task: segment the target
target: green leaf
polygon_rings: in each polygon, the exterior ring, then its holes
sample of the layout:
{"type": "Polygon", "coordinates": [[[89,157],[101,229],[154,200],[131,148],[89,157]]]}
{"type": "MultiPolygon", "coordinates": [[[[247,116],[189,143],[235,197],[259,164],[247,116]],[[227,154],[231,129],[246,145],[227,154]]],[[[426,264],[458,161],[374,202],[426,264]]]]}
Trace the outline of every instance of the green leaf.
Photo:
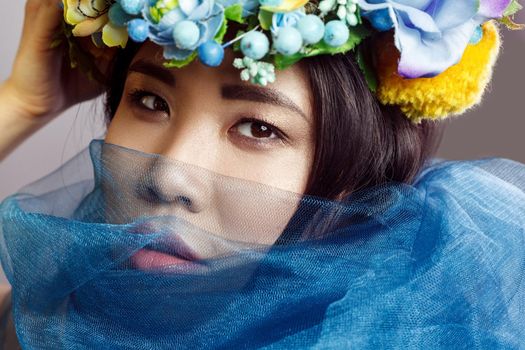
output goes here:
{"type": "Polygon", "coordinates": [[[224,12],[225,18],[232,21],[243,24],[245,21],[243,17],[242,18],[243,10],[243,6],[239,3],[237,3],[226,8],[224,12]]]}
{"type": "Polygon", "coordinates": [[[299,61],[303,58],[305,57],[309,57],[310,55],[299,53],[297,53],[293,55],[288,55],[288,56],[280,54],[276,54],[274,58],[274,64],[277,69],[283,70],[299,61]]]}
{"type": "Polygon", "coordinates": [[[511,17],[512,16],[507,16],[500,19],[499,22],[506,26],[508,30],[521,30],[525,29],[525,25],[517,23],[515,23],[511,17]]]}
{"type": "Polygon", "coordinates": [[[194,51],[189,57],[184,60],[171,60],[162,64],[167,68],[181,68],[186,66],[192,62],[197,56],[197,51],[194,51]]]}
{"type": "Polygon", "coordinates": [[[361,9],[358,5],[356,12],[355,13],[358,19],[358,23],[356,24],[361,25],[363,24],[361,13],[361,9]]]}
{"type": "Polygon", "coordinates": [[[158,0],[152,7],[150,4],[150,15],[152,19],[153,19],[155,23],[159,23],[164,15],[165,15],[169,12],[174,9],[178,6],[179,2],[178,0],[158,0]]]}
{"type": "MultiPolygon", "coordinates": [[[[238,40],[234,42],[233,47],[233,51],[235,52],[239,52],[241,50],[240,47],[241,40],[238,40]]],[[[244,34],[246,32],[242,30],[238,30],[235,37],[237,38],[244,34]]]]}
{"type": "Polygon", "coordinates": [[[159,10],[155,7],[151,7],[150,10],[150,15],[153,20],[155,24],[158,24],[162,16],[162,15],[159,10]]]}
{"type": "Polygon", "coordinates": [[[349,51],[355,49],[358,44],[372,33],[364,26],[359,26],[351,28],[350,32],[349,40],[343,45],[338,47],[333,47],[328,45],[322,40],[318,43],[307,48],[302,52],[287,56],[280,54],[275,54],[274,64],[277,69],[284,69],[297,62],[303,58],[315,56],[323,54],[330,54],[332,55],[349,51]]]}
{"type": "Polygon", "coordinates": [[[260,25],[260,23],[259,16],[251,15],[246,18],[247,25],[245,29],[247,31],[249,31],[260,25]]]}
{"type": "Polygon", "coordinates": [[[273,13],[268,11],[262,10],[262,8],[259,12],[258,18],[262,29],[267,30],[269,30],[272,24],[272,19],[273,13]]]}
{"type": "Polygon", "coordinates": [[[505,10],[503,14],[503,18],[504,17],[512,16],[523,8],[518,2],[518,0],[512,0],[508,7],[505,10]]]}
{"type": "Polygon", "coordinates": [[[518,11],[522,10],[523,6],[518,3],[518,0],[512,0],[504,12],[503,17],[498,21],[501,23],[511,30],[520,30],[525,29],[525,25],[514,22],[513,18],[512,18],[518,11]]]}
{"type": "Polygon", "coordinates": [[[225,18],[224,18],[221,26],[214,38],[214,40],[218,42],[220,44],[224,43],[223,42],[224,37],[227,31],[228,25],[228,20],[225,18]]]}
{"type": "Polygon", "coordinates": [[[378,82],[376,73],[371,64],[371,57],[369,51],[364,45],[358,46],[357,55],[357,62],[360,68],[363,73],[368,86],[371,91],[375,93],[377,89],[378,82]]]}

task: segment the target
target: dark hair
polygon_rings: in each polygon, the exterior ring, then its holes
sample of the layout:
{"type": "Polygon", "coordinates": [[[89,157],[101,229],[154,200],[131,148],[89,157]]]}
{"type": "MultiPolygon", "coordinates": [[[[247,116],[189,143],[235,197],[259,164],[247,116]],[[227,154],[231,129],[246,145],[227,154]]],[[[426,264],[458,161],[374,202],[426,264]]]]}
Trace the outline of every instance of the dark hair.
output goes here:
{"type": "Polygon", "coordinates": [[[344,55],[325,55],[305,59],[314,98],[314,114],[316,129],[315,159],[307,187],[308,193],[329,198],[345,196],[358,190],[390,181],[409,183],[413,181],[427,160],[435,154],[442,136],[443,126],[440,122],[424,120],[418,125],[413,123],[396,107],[382,105],[370,90],[352,53],[344,55]]]}
{"type": "MultiPolygon", "coordinates": [[[[309,76],[314,103],[315,149],[313,164],[306,188],[305,194],[332,199],[341,199],[354,192],[369,187],[391,181],[411,183],[427,161],[435,153],[442,135],[441,123],[432,121],[424,121],[416,125],[406,118],[398,108],[381,105],[375,96],[368,87],[365,79],[352,53],[344,54],[319,56],[303,59],[301,63],[305,66],[309,76]]],[[[108,123],[115,114],[122,96],[128,67],[140,46],[136,44],[131,44],[117,54],[113,64],[109,87],[106,97],[106,114],[108,123]]]]}

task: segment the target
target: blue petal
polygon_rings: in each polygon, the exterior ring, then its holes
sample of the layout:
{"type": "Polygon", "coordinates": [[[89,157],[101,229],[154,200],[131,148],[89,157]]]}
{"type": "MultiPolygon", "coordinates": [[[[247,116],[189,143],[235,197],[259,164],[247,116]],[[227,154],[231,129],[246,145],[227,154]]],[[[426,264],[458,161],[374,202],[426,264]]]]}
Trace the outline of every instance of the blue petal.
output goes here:
{"type": "Polygon", "coordinates": [[[436,2],[433,9],[434,13],[432,16],[437,25],[442,31],[459,26],[467,22],[477,14],[479,7],[479,0],[454,0],[452,1],[444,1],[436,2]]]}
{"type": "Polygon", "coordinates": [[[385,3],[379,4],[379,0],[369,0],[369,3],[365,0],[358,0],[359,8],[360,6],[362,16],[368,19],[368,20],[376,30],[381,31],[385,31],[391,29],[393,26],[393,22],[395,15],[393,11],[392,7],[385,3]]]}
{"type": "MultiPolygon", "coordinates": [[[[395,6],[399,5],[413,8],[419,10],[423,11],[431,6],[436,0],[396,0],[398,1],[390,0],[359,0],[358,3],[361,8],[362,9],[367,11],[372,10],[380,9],[392,6],[396,7],[395,6]]],[[[453,0],[456,1],[461,1],[459,0],[453,0]]]]}
{"type": "Polygon", "coordinates": [[[150,10],[150,6],[146,3],[143,8],[142,10],[142,14],[143,18],[153,24],[157,23],[156,22],[151,16],[150,10]]]}
{"type": "Polygon", "coordinates": [[[381,9],[383,10],[371,11],[363,12],[363,16],[368,19],[374,28],[379,31],[387,31],[393,28],[394,24],[391,18],[390,11],[389,9],[381,9]]]}
{"type": "Polygon", "coordinates": [[[377,4],[371,3],[364,0],[359,0],[359,5],[363,10],[371,12],[374,11],[380,11],[388,8],[392,21],[394,21],[394,15],[392,11],[393,9],[399,17],[401,15],[408,26],[430,33],[438,33],[440,32],[431,15],[412,6],[409,6],[391,1],[387,3],[377,4]]]}
{"type": "Polygon", "coordinates": [[[469,43],[473,45],[477,45],[483,38],[483,31],[481,26],[477,26],[475,30],[473,35],[470,40],[469,43]]]}
{"type": "Polygon", "coordinates": [[[460,26],[442,33],[442,38],[438,40],[422,40],[421,35],[417,30],[407,27],[404,23],[400,22],[396,23],[396,45],[401,53],[398,69],[400,75],[407,78],[430,77],[437,75],[459,62],[469,41],[480,22],[473,19],[460,26]]]}
{"type": "Polygon", "coordinates": [[[380,10],[391,7],[391,6],[383,2],[382,3],[378,3],[379,0],[368,0],[370,1],[364,0],[358,0],[358,4],[361,9],[365,11],[371,11],[380,10]]]}
{"type": "Polygon", "coordinates": [[[436,34],[441,32],[440,28],[436,24],[434,20],[431,15],[423,11],[421,11],[415,8],[403,5],[392,5],[398,17],[401,17],[406,25],[412,28],[415,28],[421,31],[428,33],[436,34]]]}
{"type": "Polygon", "coordinates": [[[214,11],[214,14],[209,18],[208,23],[209,39],[213,39],[217,34],[222,25],[224,18],[224,9],[219,5],[215,5],[214,11]]]}
{"type": "Polygon", "coordinates": [[[207,23],[200,22],[196,22],[197,26],[198,25],[200,33],[200,37],[199,40],[195,46],[197,47],[204,43],[204,42],[208,41],[208,27],[207,23]]]}
{"type": "Polygon", "coordinates": [[[214,2],[209,0],[204,0],[189,14],[188,19],[196,21],[199,21],[205,19],[210,16],[211,13],[214,5],[214,2]]]}
{"type": "Polygon", "coordinates": [[[183,60],[189,57],[193,52],[193,50],[182,50],[177,47],[174,45],[169,45],[164,47],[164,58],[171,60],[175,59],[176,60],[183,60]]]}
{"type": "Polygon", "coordinates": [[[184,14],[187,16],[189,16],[199,4],[200,3],[199,0],[179,0],[179,6],[184,14]]]}
{"type": "Polygon", "coordinates": [[[197,22],[201,33],[201,36],[197,46],[207,41],[211,40],[215,37],[219,30],[222,25],[223,19],[224,21],[224,16],[222,10],[222,6],[214,9],[215,14],[210,17],[208,21],[204,22],[197,22]],[[217,11],[220,9],[222,11],[217,11]]]}
{"type": "Polygon", "coordinates": [[[174,45],[173,33],[173,29],[169,28],[163,31],[159,31],[158,28],[152,27],[150,30],[150,40],[159,45],[164,45],[162,46],[170,45],[174,45]]]}
{"type": "Polygon", "coordinates": [[[220,4],[225,8],[226,8],[233,5],[238,4],[242,4],[242,1],[240,0],[216,0],[217,5],[218,4],[220,4]]]}
{"type": "Polygon", "coordinates": [[[244,0],[243,8],[243,12],[242,16],[245,17],[256,14],[259,4],[258,0],[244,0]]]}
{"type": "Polygon", "coordinates": [[[174,9],[165,14],[160,21],[158,25],[160,31],[171,29],[173,28],[175,24],[182,20],[186,18],[186,15],[181,11],[182,10],[178,7],[174,9]]]}
{"type": "MultiPolygon", "coordinates": [[[[429,8],[432,4],[436,2],[436,0],[398,0],[392,2],[396,2],[399,4],[408,6],[416,9],[423,10],[429,8]]],[[[455,1],[463,1],[461,0],[452,0],[455,1]]]]}
{"type": "Polygon", "coordinates": [[[388,10],[388,14],[394,23],[395,31],[395,43],[401,54],[398,70],[402,76],[411,78],[435,76],[458,62],[461,58],[465,49],[475,30],[479,25],[488,19],[483,13],[487,12],[498,13],[509,0],[483,0],[480,7],[480,0],[360,0],[359,4],[365,17],[372,17],[371,13],[388,10]],[[484,12],[478,14],[478,10],[484,12]]]}

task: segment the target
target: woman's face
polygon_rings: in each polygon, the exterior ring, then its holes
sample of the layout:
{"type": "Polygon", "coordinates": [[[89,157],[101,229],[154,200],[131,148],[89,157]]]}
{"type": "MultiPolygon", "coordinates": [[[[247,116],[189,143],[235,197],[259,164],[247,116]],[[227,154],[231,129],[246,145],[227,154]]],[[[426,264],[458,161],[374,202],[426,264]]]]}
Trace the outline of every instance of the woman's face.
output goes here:
{"type": "Polygon", "coordinates": [[[224,175],[253,181],[297,193],[304,193],[313,159],[313,131],[312,98],[309,88],[307,75],[299,65],[277,72],[276,82],[265,87],[241,81],[239,75],[240,71],[232,66],[233,54],[231,50],[226,50],[226,57],[221,66],[216,68],[206,67],[197,60],[182,69],[167,69],[163,67],[162,50],[156,45],[147,42],[140,50],[131,63],[120,104],[108,130],[106,142],[123,146],[149,153],[156,153],[224,175]]]}
{"type": "MultiPolygon", "coordinates": [[[[176,215],[196,226],[230,241],[267,244],[275,242],[296,210],[300,194],[304,193],[312,164],[314,148],[312,101],[307,74],[299,64],[278,73],[276,82],[265,88],[239,79],[240,71],[232,66],[234,53],[227,49],[224,62],[217,68],[206,67],[196,60],[184,68],[164,69],[161,47],[146,42],[130,64],[122,98],[105,138],[106,143],[164,156],[161,160],[146,160],[141,164],[115,155],[109,163],[110,171],[117,173],[120,169],[134,167],[135,171],[128,171],[116,188],[107,190],[112,213],[117,212],[128,203],[140,203],[124,220],[144,214],[176,215]],[[111,199],[111,192],[120,194],[111,199]]],[[[222,255],[232,249],[179,227],[172,230],[201,258],[222,255]]],[[[156,266],[155,257],[143,257],[142,266],[156,266]]]]}

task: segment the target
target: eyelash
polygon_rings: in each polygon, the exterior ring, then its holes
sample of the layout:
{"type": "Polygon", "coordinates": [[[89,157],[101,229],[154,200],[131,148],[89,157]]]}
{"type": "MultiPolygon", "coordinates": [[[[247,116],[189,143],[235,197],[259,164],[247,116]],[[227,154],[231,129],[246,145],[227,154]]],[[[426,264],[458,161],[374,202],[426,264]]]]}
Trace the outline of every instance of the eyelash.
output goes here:
{"type": "Polygon", "coordinates": [[[129,94],[130,99],[133,104],[149,112],[153,112],[155,113],[159,112],[170,113],[169,106],[168,108],[167,104],[164,99],[163,99],[159,96],[151,92],[141,89],[133,89],[129,94]],[[163,111],[154,111],[145,106],[142,102],[143,97],[149,97],[147,96],[155,97],[160,99],[166,104],[167,108],[167,110],[163,111]]]}
{"type": "MultiPolygon", "coordinates": [[[[132,103],[142,109],[150,113],[158,113],[160,112],[169,114],[170,110],[166,101],[159,96],[149,91],[141,89],[133,89],[128,95],[132,103]],[[143,98],[149,96],[158,98],[162,100],[166,106],[166,110],[162,111],[152,110],[144,105],[142,101],[143,98]]],[[[283,143],[288,143],[288,136],[284,133],[278,128],[269,121],[262,117],[257,118],[247,117],[242,117],[239,121],[235,126],[236,127],[245,123],[256,123],[269,128],[276,136],[275,138],[266,138],[267,142],[262,139],[253,138],[241,135],[244,139],[250,139],[249,143],[262,144],[266,144],[275,141],[283,143]]]]}

